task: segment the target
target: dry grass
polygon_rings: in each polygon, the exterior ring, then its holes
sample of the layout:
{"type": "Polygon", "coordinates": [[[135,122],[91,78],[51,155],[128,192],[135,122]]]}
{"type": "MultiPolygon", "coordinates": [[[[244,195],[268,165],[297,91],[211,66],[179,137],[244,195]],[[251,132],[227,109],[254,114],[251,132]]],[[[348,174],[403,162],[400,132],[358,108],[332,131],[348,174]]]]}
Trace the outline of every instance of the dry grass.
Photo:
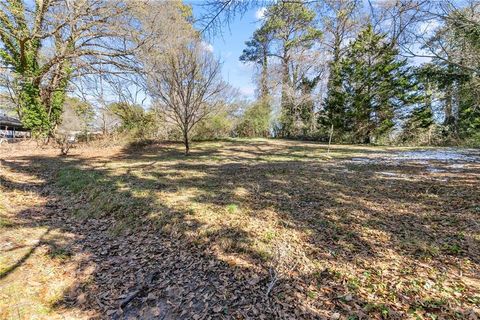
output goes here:
{"type": "Polygon", "coordinates": [[[473,162],[456,164],[438,161],[356,161],[356,158],[377,159],[404,149],[355,146],[333,146],[328,155],[325,146],[312,143],[260,140],[197,143],[190,157],[184,158],[180,144],[160,144],[140,148],[75,148],[70,157],[59,157],[56,150],[19,148],[3,157],[1,165],[0,250],[0,318],[17,319],[68,317],[75,318],[162,315],[166,318],[282,318],[365,318],[458,319],[478,317],[480,301],[480,225],[480,164],[473,162]]]}

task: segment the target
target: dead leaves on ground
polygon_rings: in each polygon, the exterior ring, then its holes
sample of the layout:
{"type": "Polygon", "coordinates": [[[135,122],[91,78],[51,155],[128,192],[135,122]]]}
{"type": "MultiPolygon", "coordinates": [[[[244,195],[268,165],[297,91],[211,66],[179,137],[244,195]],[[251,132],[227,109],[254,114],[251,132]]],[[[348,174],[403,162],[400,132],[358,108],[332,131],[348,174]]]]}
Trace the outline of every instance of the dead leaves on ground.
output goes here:
{"type": "MultiPolygon", "coordinates": [[[[23,204],[22,208],[25,219],[73,236],[65,243],[53,245],[46,251],[52,259],[67,264],[74,260],[78,279],[64,294],[56,308],[96,311],[97,317],[119,319],[236,319],[330,319],[413,318],[426,319],[475,318],[479,307],[479,227],[476,223],[480,167],[470,163],[460,170],[438,163],[436,172],[421,163],[383,164],[324,158],[321,147],[308,145],[309,158],[289,157],[289,147],[299,152],[294,142],[264,141],[238,144],[203,145],[211,153],[218,153],[215,159],[206,157],[183,159],[180,154],[163,159],[161,150],[153,149],[133,155],[116,154],[116,159],[96,158],[99,150],[89,150],[88,156],[64,160],[50,157],[22,158],[23,165],[8,168],[18,181],[25,179],[25,189],[32,180],[32,192],[41,192],[46,203],[40,204],[44,211],[32,211],[27,215],[29,200],[11,196],[23,204]],[[77,183],[72,191],[66,192],[56,182],[59,168],[75,174],[77,183]],[[103,210],[106,203],[109,209],[108,214],[82,215],[75,214],[88,206],[88,211],[103,210]],[[78,184],[84,175],[100,180],[99,185],[91,181],[85,186],[78,184]],[[260,142],[264,154],[254,154],[260,142]]],[[[363,154],[357,146],[354,153],[363,154]]]]}

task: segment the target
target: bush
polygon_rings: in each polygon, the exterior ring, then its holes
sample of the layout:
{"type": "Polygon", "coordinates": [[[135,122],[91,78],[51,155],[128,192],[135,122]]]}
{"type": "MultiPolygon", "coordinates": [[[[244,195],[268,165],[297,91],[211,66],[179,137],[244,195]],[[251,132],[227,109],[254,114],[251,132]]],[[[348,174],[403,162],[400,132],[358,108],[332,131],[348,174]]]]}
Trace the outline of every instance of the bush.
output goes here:
{"type": "Polygon", "coordinates": [[[128,133],[133,139],[147,139],[152,137],[156,131],[155,113],[147,111],[140,106],[126,103],[113,103],[108,107],[109,111],[115,115],[121,120],[121,124],[118,128],[119,133],[128,133]]]}
{"type": "Polygon", "coordinates": [[[266,137],[270,136],[270,119],[271,109],[270,105],[266,102],[258,102],[249,107],[245,112],[238,125],[236,129],[237,134],[242,137],[266,137]]]}
{"type": "Polygon", "coordinates": [[[75,141],[75,137],[70,135],[67,133],[57,133],[55,137],[55,140],[58,148],[60,149],[61,155],[65,156],[68,155],[70,148],[74,145],[75,141]]]}
{"type": "Polygon", "coordinates": [[[227,138],[231,136],[234,129],[235,122],[233,118],[229,116],[228,112],[223,112],[207,118],[200,122],[196,127],[193,136],[194,140],[205,140],[220,139],[227,138]]]}

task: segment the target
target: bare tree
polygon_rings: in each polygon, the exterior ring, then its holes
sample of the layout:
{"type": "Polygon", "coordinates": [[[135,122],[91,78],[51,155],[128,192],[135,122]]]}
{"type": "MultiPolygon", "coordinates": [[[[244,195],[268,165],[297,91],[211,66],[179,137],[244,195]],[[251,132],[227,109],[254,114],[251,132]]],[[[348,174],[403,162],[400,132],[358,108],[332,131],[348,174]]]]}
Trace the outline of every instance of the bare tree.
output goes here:
{"type": "Polygon", "coordinates": [[[149,67],[147,76],[149,91],[156,101],[158,108],[165,114],[165,119],[175,124],[181,132],[185,146],[185,155],[189,155],[190,143],[190,132],[195,125],[214,111],[221,102],[220,95],[227,87],[226,83],[222,81],[220,76],[221,64],[202,44],[199,40],[194,39],[176,46],[156,59],[152,56],[150,60],[153,64],[149,67]]]}
{"type": "Polygon", "coordinates": [[[370,15],[370,21],[376,31],[387,33],[392,46],[402,45],[411,41],[410,37],[411,31],[417,24],[425,19],[425,9],[430,6],[431,1],[427,0],[388,0],[376,1],[368,0],[370,15]]]}
{"type": "Polygon", "coordinates": [[[468,0],[460,4],[456,1],[450,0],[444,0],[433,3],[428,8],[423,8],[424,18],[410,33],[410,42],[403,45],[402,49],[408,56],[426,58],[442,61],[459,69],[468,74],[473,73],[478,74],[480,69],[480,61],[479,57],[480,47],[480,0],[468,0]],[[459,50],[453,50],[452,43],[462,48],[459,50]]]}

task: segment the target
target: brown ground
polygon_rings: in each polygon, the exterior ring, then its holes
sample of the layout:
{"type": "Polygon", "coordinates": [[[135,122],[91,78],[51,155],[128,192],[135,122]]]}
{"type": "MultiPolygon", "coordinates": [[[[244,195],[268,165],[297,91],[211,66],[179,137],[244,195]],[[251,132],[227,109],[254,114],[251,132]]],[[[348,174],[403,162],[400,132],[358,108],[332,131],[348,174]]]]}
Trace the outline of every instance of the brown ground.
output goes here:
{"type": "Polygon", "coordinates": [[[183,157],[180,145],[162,144],[141,148],[76,148],[69,157],[61,157],[55,149],[33,149],[25,145],[0,145],[0,319],[75,319],[100,318],[123,319],[373,319],[478,319],[480,306],[480,164],[476,161],[454,161],[384,160],[399,149],[352,146],[334,146],[328,155],[324,145],[274,140],[239,140],[196,144],[190,158],[183,157]]]}

